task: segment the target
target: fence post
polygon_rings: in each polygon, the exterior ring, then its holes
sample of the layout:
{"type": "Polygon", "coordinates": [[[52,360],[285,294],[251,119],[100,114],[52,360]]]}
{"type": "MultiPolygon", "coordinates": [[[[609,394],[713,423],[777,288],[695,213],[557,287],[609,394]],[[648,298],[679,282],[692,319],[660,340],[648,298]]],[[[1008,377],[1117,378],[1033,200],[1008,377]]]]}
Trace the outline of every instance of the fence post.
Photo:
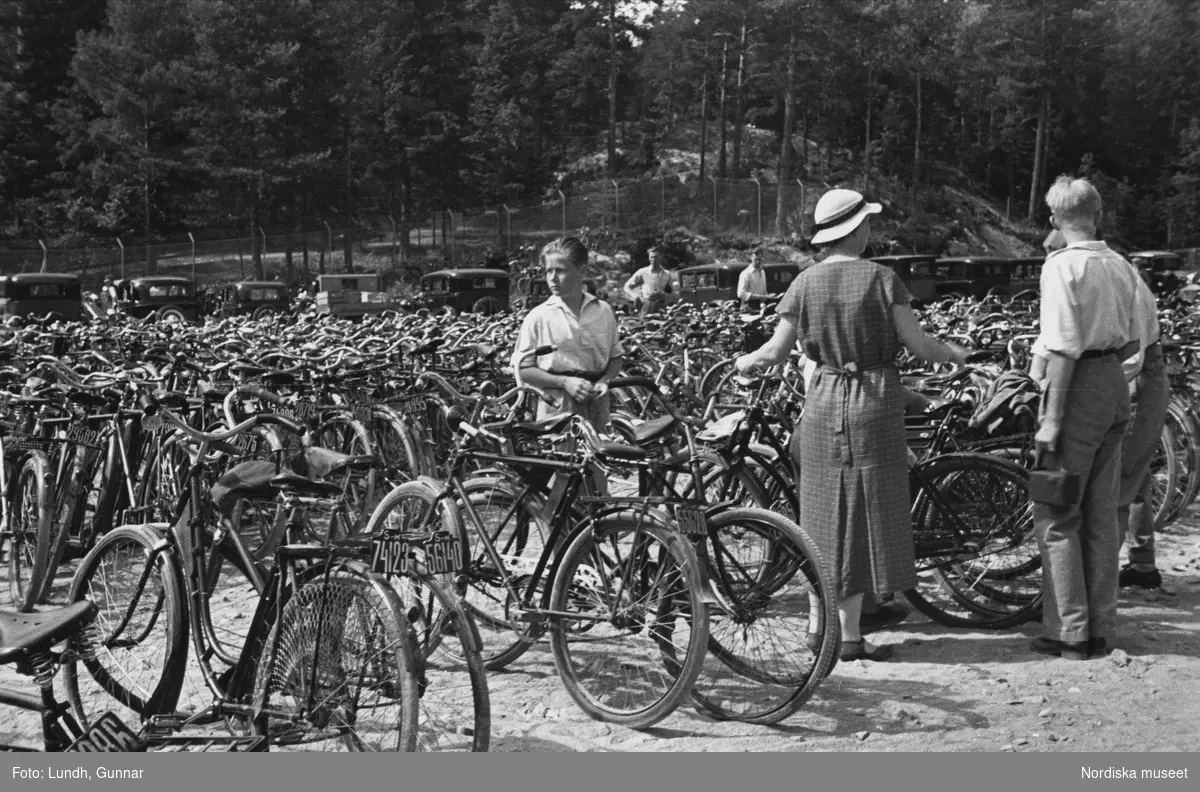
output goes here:
{"type": "Polygon", "coordinates": [[[196,264],[196,249],[194,235],[190,232],[188,232],[189,239],[191,244],[191,269],[193,285],[195,286],[197,277],[196,264]]]}
{"type": "Polygon", "coordinates": [[[711,175],[708,178],[713,182],[713,216],[714,226],[713,231],[714,241],[719,230],[718,217],[718,184],[716,178],[711,175]]]}
{"type": "Polygon", "coordinates": [[[755,177],[751,180],[756,184],[757,190],[757,234],[760,242],[762,239],[762,190],[761,183],[758,177],[755,177]]]}
{"type": "Polygon", "coordinates": [[[501,204],[504,212],[503,225],[505,232],[505,239],[504,237],[505,250],[511,250],[511,211],[507,204],[501,204]]]}
{"type": "Polygon", "coordinates": [[[616,180],[611,180],[614,187],[614,230],[619,230],[620,225],[619,220],[620,215],[619,192],[619,185],[616,180]]]}
{"type": "Polygon", "coordinates": [[[392,268],[395,269],[397,265],[397,225],[393,215],[389,212],[388,217],[391,224],[392,230],[391,261],[392,268]]]}
{"type": "Polygon", "coordinates": [[[267,267],[267,237],[262,226],[260,224],[259,229],[262,240],[262,252],[260,258],[264,279],[267,279],[268,272],[267,267]]]}
{"type": "Polygon", "coordinates": [[[40,272],[44,273],[47,271],[48,259],[48,250],[43,240],[39,239],[38,241],[43,251],[43,255],[40,272]]]}
{"type": "Polygon", "coordinates": [[[560,189],[557,191],[560,197],[562,208],[562,231],[565,236],[567,229],[567,206],[566,197],[563,191],[560,189]]]}
{"type": "Polygon", "coordinates": [[[800,188],[800,205],[799,218],[800,222],[799,229],[799,236],[803,239],[805,235],[804,228],[806,212],[806,206],[805,197],[806,189],[803,181],[798,178],[797,181],[800,188]]]}
{"type": "Polygon", "coordinates": [[[126,276],[125,267],[125,247],[119,236],[116,240],[121,250],[121,279],[124,280],[126,276]]]}
{"type": "MultiPolygon", "coordinates": [[[[327,237],[326,256],[328,260],[328,266],[332,266],[332,231],[327,221],[322,220],[323,225],[327,228],[327,237]]],[[[322,275],[326,271],[322,268],[322,275]]]]}

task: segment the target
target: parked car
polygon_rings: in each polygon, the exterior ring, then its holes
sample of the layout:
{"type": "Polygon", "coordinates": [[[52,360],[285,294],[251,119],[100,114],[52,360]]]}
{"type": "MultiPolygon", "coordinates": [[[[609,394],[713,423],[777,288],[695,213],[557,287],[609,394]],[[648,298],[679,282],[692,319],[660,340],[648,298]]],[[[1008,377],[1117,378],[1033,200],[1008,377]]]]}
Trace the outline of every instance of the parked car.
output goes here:
{"type": "Polygon", "coordinates": [[[241,281],[225,287],[220,292],[217,311],[220,316],[250,315],[255,319],[274,313],[285,313],[289,310],[290,304],[287,285],[280,281],[241,281]]]}
{"type": "MultiPolygon", "coordinates": [[[[543,279],[530,280],[528,296],[525,303],[525,308],[532,308],[546,301],[551,295],[549,284],[543,279]]],[[[603,299],[603,295],[599,293],[597,284],[594,279],[584,279],[584,288],[586,292],[603,299]]]]}
{"type": "Polygon", "coordinates": [[[1185,269],[1185,261],[1179,254],[1169,251],[1152,250],[1132,252],[1127,258],[1137,267],[1154,291],[1160,294],[1172,292],[1186,283],[1181,275],[1185,269]]]}
{"type": "Polygon", "coordinates": [[[79,322],[82,312],[82,290],[79,277],[73,274],[24,273],[0,277],[0,310],[5,318],[16,316],[40,318],[48,314],[55,319],[79,322]]]}
{"type": "Polygon", "coordinates": [[[330,314],[341,317],[358,318],[397,309],[397,305],[388,292],[382,291],[379,276],[373,273],[320,274],[316,279],[316,292],[315,303],[317,312],[330,314]]]}
{"type": "Polygon", "coordinates": [[[510,302],[510,277],[507,271],[497,269],[475,268],[442,270],[430,273],[422,278],[421,302],[425,307],[436,309],[448,307],[457,312],[468,312],[489,315],[508,310],[510,302]]]}
{"type": "Polygon", "coordinates": [[[889,267],[894,270],[908,288],[914,304],[919,305],[937,298],[936,279],[933,266],[938,257],[928,254],[905,254],[901,255],[888,255],[873,257],[872,261],[889,267]]]}
{"type": "Polygon", "coordinates": [[[1044,256],[1014,258],[1010,260],[1011,269],[1009,291],[1011,295],[1016,295],[1029,290],[1036,292],[1040,290],[1040,275],[1045,260],[1044,256]]]}
{"type": "Polygon", "coordinates": [[[991,294],[1006,295],[1010,293],[1011,266],[1008,259],[996,257],[949,257],[936,259],[932,267],[935,278],[935,290],[938,297],[959,295],[981,297],[991,294]]]}
{"type": "Polygon", "coordinates": [[[199,303],[194,285],[190,279],[179,276],[145,276],[127,280],[116,283],[117,309],[131,317],[142,319],[154,314],[159,318],[180,321],[196,321],[199,313],[199,303]]]}
{"type": "MultiPolygon", "coordinates": [[[[736,300],[739,276],[750,264],[743,261],[727,261],[692,266],[679,270],[681,301],[697,305],[712,301],[736,300]]],[[[769,294],[784,294],[795,277],[807,266],[789,262],[772,262],[763,264],[769,294]]]]}

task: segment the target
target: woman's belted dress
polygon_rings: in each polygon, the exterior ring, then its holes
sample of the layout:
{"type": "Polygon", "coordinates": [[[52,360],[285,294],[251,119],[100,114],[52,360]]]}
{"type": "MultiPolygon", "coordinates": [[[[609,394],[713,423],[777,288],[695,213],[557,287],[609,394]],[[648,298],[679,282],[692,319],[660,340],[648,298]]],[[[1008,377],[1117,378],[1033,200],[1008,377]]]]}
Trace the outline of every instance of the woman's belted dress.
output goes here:
{"type": "Polygon", "coordinates": [[[892,318],[892,305],[910,303],[910,293],[894,271],[867,259],[826,261],[805,270],[795,279],[777,310],[795,321],[801,350],[818,364],[809,386],[802,420],[790,448],[801,472],[799,490],[801,523],[817,544],[837,584],[840,599],[869,592],[879,594],[908,590],[916,585],[901,382],[894,360],[901,346],[892,318]]]}

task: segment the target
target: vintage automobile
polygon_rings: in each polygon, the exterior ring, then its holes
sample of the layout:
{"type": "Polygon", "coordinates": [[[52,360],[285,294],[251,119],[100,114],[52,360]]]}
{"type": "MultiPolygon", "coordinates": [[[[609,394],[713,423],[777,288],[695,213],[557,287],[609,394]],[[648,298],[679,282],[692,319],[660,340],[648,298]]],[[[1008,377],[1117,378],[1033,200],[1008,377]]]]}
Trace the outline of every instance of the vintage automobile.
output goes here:
{"type": "Polygon", "coordinates": [[[116,289],[118,310],[132,317],[142,319],[153,315],[160,319],[179,321],[194,321],[198,318],[199,306],[195,287],[190,279],[179,276],[145,276],[117,282],[116,289]]]}
{"type": "Polygon", "coordinates": [[[1040,275],[1045,260],[1045,256],[1035,256],[1033,257],[1022,257],[1010,259],[1011,272],[1010,276],[1009,293],[1014,296],[1026,291],[1038,292],[1040,287],[1040,275]]]}
{"type": "MultiPolygon", "coordinates": [[[[727,261],[692,266],[682,269],[679,274],[681,300],[696,305],[712,301],[736,300],[738,278],[750,263],[742,261],[727,261]]],[[[773,295],[784,293],[798,274],[807,266],[789,262],[771,262],[764,264],[768,293],[773,295]]]]}
{"type": "MultiPolygon", "coordinates": [[[[551,295],[549,284],[542,278],[531,280],[528,287],[528,295],[523,305],[527,308],[532,308],[546,301],[551,295]]],[[[584,289],[589,293],[604,300],[604,295],[599,293],[597,284],[594,279],[584,279],[584,289]]]]}
{"type": "Polygon", "coordinates": [[[1185,260],[1175,252],[1156,250],[1131,252],[1127,258],[1138,268],[1153,290],[1157,293],[1171,292],[1183,285],[1185,281],[1180,275],[1185,268],[1185,260]]]}
{"type": "Polygon", "coordinates": [[[929,254],[881,255],[870,259],[875,262],[889,267],[894,270],[908,288],[914,304],[920,305],[936,298],[935,276],[933,270],[933,265],[937,257],[929,254]]]}
{"type": "Polygon", "coordinates": [[[1010,293],[1011,264],[1008,258],[972,256],[939,258],[933,263],[932,268],[935,279],[935,292],[938,297],[947,297],[956,295],[982,297],[991,294],[1003,296],[1010,293]]]}
{"type": "Polygon", "coordinates": [[[287,285],[280,281],[241,281],[225,287],[220,292],[216,313],[221,316],[250,315],[255,319],[274,313],[286,313],[290,306],[287,285]]]}
{"type": "Polygon", "coordinates": [[[41,318],[49,315],[51,319],[74,321],[79,321],[82,314],[82,290],[79,277],[73,274],[24,273],[0,277],[0,310],[5,318],[16,316],[41,318]]]}
{"type": "Polygon", "coordinates": [[[505,270],[481,268],[465,268],[434,271],[424,276],[421,282],[421,305],[431,309],[441,309],[448,308],[460,313],[468,312],[489,315],[508,310],[510,305],[510,274],[505,270]]]}
{"type": "Polygon", "coordinates": [[[328,313],[339,317],[360,318],[369,315],[375,315],[391,310],[397,310],[397,305],[388,292],[382,291],[379,276],[373,273],[320,274],[316,279],[316,309],[318,313],[328,313]]]}

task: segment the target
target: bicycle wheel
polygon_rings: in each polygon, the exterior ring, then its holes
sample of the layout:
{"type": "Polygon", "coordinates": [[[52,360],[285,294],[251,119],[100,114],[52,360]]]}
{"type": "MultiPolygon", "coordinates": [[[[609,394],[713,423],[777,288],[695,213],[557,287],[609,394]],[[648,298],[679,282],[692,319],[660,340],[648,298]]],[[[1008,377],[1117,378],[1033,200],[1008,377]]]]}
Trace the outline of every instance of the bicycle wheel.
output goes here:
{"type": "Polygon", "coordinates": [[[1156,518],[1155,527],[1158,529],[1177,520],[1190,503],[1189,494],[1194,495],[1195,487],[1200,485],[1200,467],[1195,464],[1195,450],[1200,443],[1200,437],[1196,433],[1196,428],[1188,413],[1176,404],[1169,404],[1163,429],[1168,431],[1160,442],[1171,439],[1171,454],[1174,458],[1176,468],[1174,476],[1170,480],[1168,504],[1159,523],[1156,518]]]}
{"type": "Polygon", "coordinates": [[[30,451],[18,472],[9,509],[10,522],[8,555],[9,589],[13,609],[24,612],[32,611],[45,586],[45,571],[53,524],[50,497],[54,486],[47,457],[42,451],[30,451]]]}
{"type": "Polygon", "coordinates": [[[371,421],[369,426],[371,441],[384,466],[384,472],[388,486],[394,486],[417,477],[421,473],[422,459],[418,452],[402,417],[395,411],[385,406],[378,405],[373,408],[371,421]]]}
{"type": "Polygon", "coordinates": [[[65,602],[71,581],[60,574],[62,562],[68,557],[67,548],[73,543],[84,551],[88,549],[82,546],[83,539],[110,530],[112,518],[111,504],[115,499],[115,490],[107,486],[105,461],[99,449],[73,448],[73,461],[61,496],[64,506],[48,556],[45,578],[45,586],[41,596],[43,602],[65,602]]]}
{"type": "Polygon", "coordinates": [[[273,626],[255,677],[255,702],[269,713],[266,733],[274,750],[415,751],[418,695],[413,669],[413,656],[404,617],[378,585],[367,575],[340,570],[325,578],[317,578],[301,586],[285,605],[279,622],[273,626]]]}
{"type": "Polygon", "coordinates": [[[1159,530],[1177,517],[1182,510],[1183,499],[1186,493],[1186,470],[1181,477],[1178,452],[1180,435],[1168,420],[1161,431],[1150,466],[1150,498],[1155,529],[1159,530]]]}
{"type": "Polygon", "coordinates": [[[488,751],[490,743],[490,697],[481,649],[482,642],[474,620],[457,595],[436,577],[420,573],[392,581],[404,605],[412,635],[419,698],[417,751],[488,751]]]}
{"type": "MultiPolygon", "coordinates": [[[[501,479],[475,478],[464,482],[464,489],[482,525],[476,526],[470,518],[462,520],[469,548],[468,586],[464,598],[466,608],[474,617],[483,638],[483,657],[487,670],[498,670],[507,666],[524,654],[536,639],[538,631],[533,622],[518,620],[509,590],[524,591],[543,554],[550,531],[540,508],[540,502],[526,497],[501,479]],[[500,568],[487,549],[489,543],[505,567],[500,568]],[[487,541],[478,534],[481,529],[487,541]]],[[[535,602],[541,602],[549,571],[548,567],[533,598],[535,602]]]]}
{"type": "Polygon", "coordinates": [[[918,486],[911,513],[917,561],[918,586],[905,594],[914,607],[937,622],[950,626],[1001,629],[1023,623],[1039,613],[1042,601],[1040,552],[1034,536],[1032,510],[1028,492],[1028,471],[1012,462],[980,454],[957,453],[936,457],[913,469],[918,486]]]}
{"type": "Polygon", "coordinates": [[[104,535],[84,558],[73,580],[70,595],[71,602],[90,598],[99,609],[95,624],[99,633],[93,658],[84,660],[67,659],[63,667],[64,688],[74,715],[84,726],[106,710],[115,710],[119,716],[132,722],[146,716],[175,710],[187,654],[186,614],[182,580],[166,553],[158,553],[152,565],[148,562],[160,537],[152,529],[141,526],[123,526],[104,535]]]}
{"type": "Polygon", "coordinates": [[[689,691],[700,672],[709,637],[709,610],[702,597],[698,563],[692,547],[674,531],[641,521],[635,513],[602,518],[579,533],[566,547],[554,578],[549,605],[550,641],[555,663],[568,693],[590,718],[638,729],[652,726],[672,713],[689,691]]]}
{"type": "Polygon", "coordinates": [[[709,534],[701,555],[719,603],[710,607],[709,652],[691,695],[698,710],[717,719],[764,724],[778,723],[800,709],[831,669],[840,646],[840,627],[833,587],[815,544],[795,523],[763,508],[726,509],[709,518],[709,534]]]}

